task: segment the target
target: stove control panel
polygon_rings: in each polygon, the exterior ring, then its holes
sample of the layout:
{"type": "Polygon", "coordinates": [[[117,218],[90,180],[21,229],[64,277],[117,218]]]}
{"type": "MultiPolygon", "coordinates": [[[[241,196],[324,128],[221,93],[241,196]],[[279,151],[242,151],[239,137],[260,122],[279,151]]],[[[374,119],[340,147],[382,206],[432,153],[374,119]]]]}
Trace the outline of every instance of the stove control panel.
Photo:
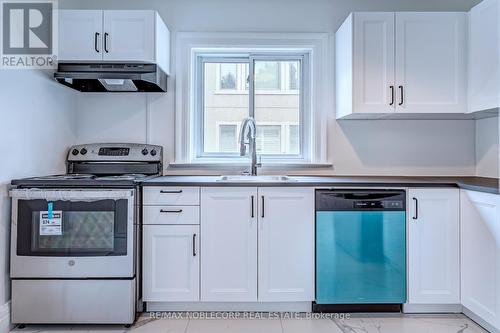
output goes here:
{"type": "Polygon", "coordinates": [[[109,144],[95,144],[77,145],[70,147],[68,154],[67,161],[71,162],[80,161],[78,162],[91,161],[120,161],[127,162],[131,161],[148,162],[162,162],[162,146],[145,144],[125,143],[111,143],[109,144]]]}
{"type": "MultiPolygon", "coordinates": [[[[101,147],[103,148],[99,148],[98,155],[103,156],[128,156],[130,152],[130,148],[118,147],[101,147]]],[[[86,148],[82,148],[82,150],[84,149],[86,148]]]]}

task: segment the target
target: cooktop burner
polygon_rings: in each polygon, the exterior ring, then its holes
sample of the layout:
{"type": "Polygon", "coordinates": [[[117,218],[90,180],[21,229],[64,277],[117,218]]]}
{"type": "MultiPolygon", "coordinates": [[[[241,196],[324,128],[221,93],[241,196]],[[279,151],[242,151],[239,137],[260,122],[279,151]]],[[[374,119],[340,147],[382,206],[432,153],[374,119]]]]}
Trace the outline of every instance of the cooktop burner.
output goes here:
{"type": "Polygon", "coordinates": [[[96,180],[138,180],[147,177],[146,175],[142,174],[125,174],[123,175],[119,175],[103,176],[97,177],[96,180]]]}
{"type": "Polygon", "coordinates": [[[149,176],[142,174],[133,174],[113,175],[109,175],[101,176],[89,174],[64,174],[62,175],[53,175],[49,176],[37,177],[29,178],[32,180],[38,180],[42,181],[46,180],[55,181],[81,180],[85,181],[86,180],[109,181],[116,181],[127,180],[131,181],[136,180],[140,180],[149,176]]]}
{"type": "Polygon", "coordinates": [[[91,174],[64,174],[62,175],[55,175],[38,177],[30,178],[33,180],[77,180],[88,179],[92,179],[96,178],[96,176],[91,174]]]}

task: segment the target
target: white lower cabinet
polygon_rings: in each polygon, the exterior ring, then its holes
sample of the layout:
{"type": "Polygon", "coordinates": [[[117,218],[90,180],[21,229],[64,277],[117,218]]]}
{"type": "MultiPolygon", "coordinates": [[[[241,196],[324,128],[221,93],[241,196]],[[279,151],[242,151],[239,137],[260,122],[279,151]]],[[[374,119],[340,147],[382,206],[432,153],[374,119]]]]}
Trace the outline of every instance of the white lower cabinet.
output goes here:
{"type": "Polygon", "coordinates": [[[202,235],[201,246],[201,301],[221,301],[230,302],[247,301],[257,301],[257,212],[256,208],[257,188],[214,187],[214,188],[201,188],[201,231],[202,235]]]}
{"type": "Polygon", "coordinates": [[[299,302],[314,301],[314,188],[305,188],[208,187],[194,188],[190,191],[186,188],[162,188],[162,200],[151,199],[159,188],[145,188],[143,240],[143,298],[145,302],[299,302]],[[183,195],[190,200],[179,199],[183,195]]]}
{"type": "Polygon", "coordinates": [[[408,299],[408,304],[460,304],[460,264],[459,205],[459,189],[452,189],[424,188],[420,189],[409,189],[408,194],[408,299]]]}
{"type": "Polygon", "coordinates": [[[199,301],[199,226],[197,225],[145,225],[143,229],[143,240],[144,244],[143,249],[143,300],[147,302],[162,301],[199,301]]]}
{"type": "Polygon", "coordinates": [[[234,188],[201,188],[201,301],[250,302],[293,302],[312,301],[314,297],[314,188],[234,188]]]}
{"type": "Polygon", "coordinates": [[[259,202],[258,243],[258,301],[314,301],[314,188],[258,188],[259,202]]]}
{"type": "Polygon", "coordinates": [[[461,197],[461,301],[463,306],[474,315],[478,317],[496,329],[500,331],[500,195],[461,190],[461,197]]]}

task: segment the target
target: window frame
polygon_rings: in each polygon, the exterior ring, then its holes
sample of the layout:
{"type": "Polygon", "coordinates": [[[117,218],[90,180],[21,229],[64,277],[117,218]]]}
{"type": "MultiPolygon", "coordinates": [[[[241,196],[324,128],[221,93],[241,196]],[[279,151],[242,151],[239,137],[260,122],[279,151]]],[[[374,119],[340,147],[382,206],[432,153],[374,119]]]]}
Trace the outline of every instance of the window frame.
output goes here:
{"type": "MultiPolygon", "coordinates": [[[[191,158],[191,162],[204,162],[208,161],[223,162],[242,162],[248,159],[248,156],[241,156],[237,153],[228,153],[220,152],[216,153],[204,151],[204,102],[205,63],[248,63],[249,84],[247,89],[242,90],[236,89],[219,90],[219,80],[217,80],[215,94],[247,94],[249,98],[249,116],[255,117],[255,88],[254,71],[255,61],[299,61],[299,84],[297,90],[289,90],[289,66],[284,63],[280,63],[280,89],[271,91],[259,91],[259,94],[299,94],[299,100],[299,154],[259,154],[264,162],[311,162],[311,133],[312,129],[310,101],[311,95],[310,72],[312,68],[310,61],[310,53],[306,51],[288,50],[265,50],[243,51],[232,53],[226,53],[222,50],[213,50],[209,52],[199,51],[194,53],[194,92],[195,100],[193,104],[194,110],[194,121],[191,129],[194,141],[191,158]]],[[[219,66],[217,66],[216,81],[220,75],[219,66]]],[[[237,78],[237,88],[240,82],[246,79],[237,78]]]]}

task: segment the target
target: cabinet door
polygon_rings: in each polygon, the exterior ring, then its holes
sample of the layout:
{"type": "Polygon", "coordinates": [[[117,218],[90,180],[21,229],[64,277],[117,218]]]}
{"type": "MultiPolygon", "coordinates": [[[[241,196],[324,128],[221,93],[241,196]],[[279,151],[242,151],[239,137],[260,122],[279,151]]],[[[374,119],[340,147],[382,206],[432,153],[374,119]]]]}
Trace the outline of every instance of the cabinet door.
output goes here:
{"type": "Polygon", "coordinates": [[[143,297],[144,301],[199,301],[199,226],[193,225],[145,225],[143,236],[143,297]]]}
{"type": "Polygon", "coordinates": [[[396,58],[397,112],[416,113],[463,113],[467,112],[466,89],[466,13],[445,13],[397,12],[396,17],[396,58]]]}
{"type": "Polygon", "coordinates": [[[222,187],[220,188],[201,188],[201,230],[203,237],[201,244],[202,259],[201,266],[201,300],[206,301],[257,301],[257,213],[256,208],[257,188],[238,188],[222,187]]]}
{"type": "Polygon", "coordinates": [[[469,16],[469,34],[470,38],[469,57],[469,96],[470,112],[485,110],[500,107],[500,65],[498,60],[500,56],[499,42],[500,36],[499,18],[500,14],[500,2],[497,0],[484,0],[471,9],[469,16]]]}
{"type": "Polygon", "coordinates": [[[500,196],[491,194],[469,191],[461,191],[461,296],[462,305],[495,327],[500,330],[500,196]]]}
{"type": "Polygon", "coordinates": [[[59,30],[58,34],[59,42],[58,48],[59,48],[58,56],[60,61],[74,61],[78,60],[87,61],[97,61],[102,60],[103,49],[102,48],[102,37],[103,12],[100,10],[61,10],[58,17],[59,23],[59,30]]]}
{"type": "Polygon", "coordinates": [[[395,111],[394,62],[394,50],[395,44],[394,23],[394,13],[374,13],[354,13],[354,20],[353,34],[354,40],[353,46],[354,50],[353,65],[353,97],[354,109],[356,113],[387,113],[395,111]]]}
{"type": "Polygon", "coordinates": [[[409,189],[409,204],[408,253],[409,262],[408,269],[408,289],[409,293],[408,304],[460,304],[459,281],[460,276],[459,265],[459,189],[409,189]]]}
{"type": "Polygon", "coordinates": [[[258,295],[259,301],[314,301],[314,188],[280,188],[259,188],[258,192],[259,198],[258,255],[258,295]]]}
{"type": "Polygon", "coordinates": [[[104,60],[115,61],[130,61],[151,62],[155,62],[155,12],[147,10],[113,10],[111,11],[104,11],[104,60]]]}

